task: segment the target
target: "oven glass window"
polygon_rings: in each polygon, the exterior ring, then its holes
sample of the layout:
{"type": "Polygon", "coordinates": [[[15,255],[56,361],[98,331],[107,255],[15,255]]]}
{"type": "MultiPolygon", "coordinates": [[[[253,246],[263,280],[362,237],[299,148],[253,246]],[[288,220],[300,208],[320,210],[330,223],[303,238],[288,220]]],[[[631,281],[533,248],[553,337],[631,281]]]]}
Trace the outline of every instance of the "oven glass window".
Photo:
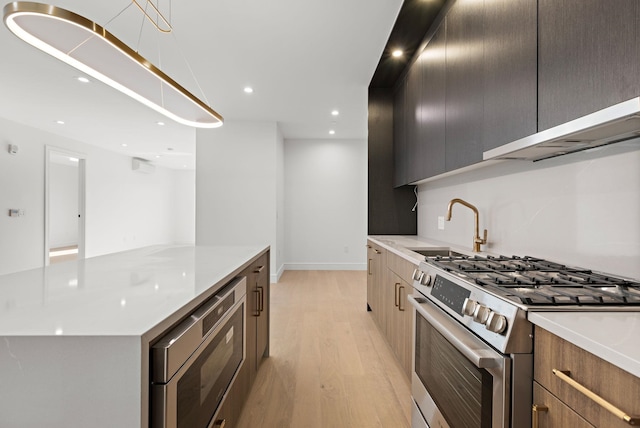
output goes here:
{"type": "Polygon", "coordinates": [[[489,428],[492,424],[491,416],[492,408],[492,376],[483,369],[479,369],[469,361],[419,314],[416,318],[416,340],[415,371],[431,397],[449,424],[453,428],[489,428]]]}
{"type": "Polygon", "coordinates": [[[242,306],[226,321],[225,325],[188,370],[180,379],[177,386],[178,404],[177,412],[178,428],[206,428],[222,399],[224,394],[236,371],[242,362],[244,352],[242,335],[243,329],[244,311],[242,306]]]}

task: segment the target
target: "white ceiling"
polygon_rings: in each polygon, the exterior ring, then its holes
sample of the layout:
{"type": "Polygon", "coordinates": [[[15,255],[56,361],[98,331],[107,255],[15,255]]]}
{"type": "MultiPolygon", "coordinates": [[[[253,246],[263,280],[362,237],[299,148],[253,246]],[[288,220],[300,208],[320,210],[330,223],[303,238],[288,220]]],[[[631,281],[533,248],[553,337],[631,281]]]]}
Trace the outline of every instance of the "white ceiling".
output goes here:
{"type": "MultiPolygon", "coordinates": [[[[330,138],[367,138],[367,89],[403,0],[189,0],[155,3],[170,17],[174,30],[173,35],[164,36],[153,29],[130,0],[56,0],[51,4],[70,10],[98,23],[156,65],[196,95],[204,99],[228,121],[277,121],[286,139],[330,138]],[[242,90],[248,84],[256,91],[249,95],[242,90]],[[333,109],[339,110],[339,117],[330,116],[333,109]],[[329,136],[329,129],[335,129],[335,135],[329,136]],[[123,10],[122,14],[107,24],[123,10]]],[[[21,41],[2,24],[0,31],[2,58],[0,65],[0,117],[128,155],[150,159],[158,165],[176,168],[195,168],[195,130],[173,122],[102,83],[82,84],[73,79],[80,75],[76,70],[21,41]],[[165,126],[156,125],[159,120],[166,122],[165,126]]]]}

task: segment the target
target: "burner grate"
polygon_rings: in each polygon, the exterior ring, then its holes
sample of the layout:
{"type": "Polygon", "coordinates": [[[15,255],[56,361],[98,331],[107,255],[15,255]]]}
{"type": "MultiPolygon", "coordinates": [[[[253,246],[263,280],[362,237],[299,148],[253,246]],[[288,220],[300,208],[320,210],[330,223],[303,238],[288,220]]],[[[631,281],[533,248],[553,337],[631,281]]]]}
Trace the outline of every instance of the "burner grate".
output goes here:
{"type": "Polygon", "coordinates": [[[557,263],[528,256],[523,257],[485,256],[442,256],[426,257],[426,261],[444,270],[489,289],[511,300],[528,305],[640,305],[640,283],[635,282],[605,274],[595,273],[589,270],[570,267],[557,263]]]}

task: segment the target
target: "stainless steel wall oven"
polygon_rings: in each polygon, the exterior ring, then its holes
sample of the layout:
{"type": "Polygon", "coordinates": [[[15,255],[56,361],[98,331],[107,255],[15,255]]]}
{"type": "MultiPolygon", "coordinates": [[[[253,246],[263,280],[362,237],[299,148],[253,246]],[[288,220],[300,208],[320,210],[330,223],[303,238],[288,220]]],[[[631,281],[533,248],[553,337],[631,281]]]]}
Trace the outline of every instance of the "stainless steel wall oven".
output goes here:
{"type": "Polygon", "coordinates": [[[213,425],[213,418],[226,392],[230,387],[245,358],[246,278],[242,277],[234,280],[224,287],[183,321],[163,336],[151,349],[151,428],[206,428],[213,425]]]}

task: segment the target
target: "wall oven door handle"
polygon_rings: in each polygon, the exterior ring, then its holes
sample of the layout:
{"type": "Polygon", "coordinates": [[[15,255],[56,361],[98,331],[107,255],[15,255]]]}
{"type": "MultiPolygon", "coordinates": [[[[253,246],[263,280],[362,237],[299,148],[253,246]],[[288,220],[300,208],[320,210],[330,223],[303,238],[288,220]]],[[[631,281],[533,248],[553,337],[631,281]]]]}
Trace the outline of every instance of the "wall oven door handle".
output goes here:
{"type": "Polygon", "coordinates": [[[492,349],[482,341],[471,334],[446,315],[441,313],[439,309],[425,298],[412,296],[407,296],[410,302],[417,312],[423,317],[463,355],[478,368],[491,368],[502,367],[504,364],[504,357],[492,349]]]}

